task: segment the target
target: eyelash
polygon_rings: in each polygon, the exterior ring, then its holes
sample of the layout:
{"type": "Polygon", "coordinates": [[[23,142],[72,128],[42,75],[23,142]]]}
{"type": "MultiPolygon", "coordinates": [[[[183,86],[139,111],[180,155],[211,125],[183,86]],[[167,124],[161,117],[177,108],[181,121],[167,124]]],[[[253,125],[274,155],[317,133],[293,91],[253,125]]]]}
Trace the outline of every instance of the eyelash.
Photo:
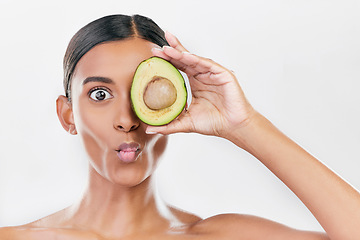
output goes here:
{"type": "Polygon", "coordinates": [[[90,89],[88,93],[88,97],[93,101],[98,102],[100,102],[108,99],[101,100],[97,100],[92,98],[91,95],[94,92],[98,90],[102,90],[107,92],[112,98],[113,96],[110,90],[111,89],[109,89],[105,87],[95,87],[91,89],[90,89]]]}

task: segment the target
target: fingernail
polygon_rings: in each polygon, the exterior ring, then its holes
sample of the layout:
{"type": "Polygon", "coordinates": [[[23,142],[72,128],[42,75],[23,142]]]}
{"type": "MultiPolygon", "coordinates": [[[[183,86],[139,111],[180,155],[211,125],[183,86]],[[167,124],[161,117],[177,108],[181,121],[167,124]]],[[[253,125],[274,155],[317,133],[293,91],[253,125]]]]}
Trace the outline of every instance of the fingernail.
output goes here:
{"type": "Polygon", "coordinates": [[[151,131],[147,131],[146,129],[146,134],[157,134],[157,132],[151,131]]]}
{"type": "Polygon", "coordinates": [[[162,51],[164,50],[160,47],[153,47],[152,50],[153,51],[157,50],[158,51],[162,51]]]}

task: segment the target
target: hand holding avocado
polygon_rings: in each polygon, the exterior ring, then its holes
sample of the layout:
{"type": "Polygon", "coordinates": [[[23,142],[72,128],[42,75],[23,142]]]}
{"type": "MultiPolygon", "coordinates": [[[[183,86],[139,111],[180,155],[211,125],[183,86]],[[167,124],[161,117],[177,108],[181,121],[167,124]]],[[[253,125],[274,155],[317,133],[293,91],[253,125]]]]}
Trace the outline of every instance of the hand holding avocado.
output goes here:
{"type": "Polygon", "coordinates": [[[170,62],[177,68],[186,73],[189,79],[192,95],[192,101],[191,105],[187,110],[182,112],[179,117],[168,124],[163,126],[148,126],[147,132],[167,134],[179,132],[194,132],[209,135],[214,135],[224,137],[236,127],[243,125],[251,116],[254,111],[252,107],[246,99],[240,86],[236,78],[232,72],[211,60],[190,53],[184,48],[176,37],[169,33],[166,33],[166,38],[170,45],[160,49],[154,48],[153,51],[154,56],[162,58],[170,62]]]}

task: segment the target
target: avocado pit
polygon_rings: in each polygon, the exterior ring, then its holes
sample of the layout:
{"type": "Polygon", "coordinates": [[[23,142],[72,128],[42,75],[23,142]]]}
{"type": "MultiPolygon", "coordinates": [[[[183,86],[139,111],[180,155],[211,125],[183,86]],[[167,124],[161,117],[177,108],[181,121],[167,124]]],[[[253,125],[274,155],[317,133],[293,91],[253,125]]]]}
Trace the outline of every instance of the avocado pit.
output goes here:
{"type": "Polygon", "coordinates": [[[153,110],[159,110],[164,109],[171,106],[175,103],[177,97],[177,93],[176,89],[174,85],[171,81],[166,78],[159,76],[154,76],[152,80],[148,83],[144,91],[143,98],[145,105],[149,108],[153,110]]]}

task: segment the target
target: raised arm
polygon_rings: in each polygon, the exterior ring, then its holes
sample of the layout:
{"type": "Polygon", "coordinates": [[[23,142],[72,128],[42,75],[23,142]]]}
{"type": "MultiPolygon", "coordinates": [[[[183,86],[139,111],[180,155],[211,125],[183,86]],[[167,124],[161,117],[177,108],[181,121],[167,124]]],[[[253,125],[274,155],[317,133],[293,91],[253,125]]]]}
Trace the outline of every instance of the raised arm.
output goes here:
{"type": "Polygon", "coordinates": [[[333,240],[347,240],[360,239],[360,193],[277,129],[272,123],[254,109],[246,99],[233,73],[213,61],[189,53],[172,34],[167,33],[167,38],[171,46],[153,50],[154,55],[167,59],[188,75],[193,95],[193,101],[190,108],[177,119],[168,125],[160,127],[148,127],[147,131],[167,134],[177,132],[195,132],[208,135],[213,135],[225,138],[252,154],[260,161],[293,191],[315,216],[326,232],[329,238],[333,240]]]}
{"type": "Polygon", "coordinates": [[[323,164],[282,133],[275,127],[264,117],[257,113],[252,118],[246,126],[237,128],[233,133],[228,135],[227,138],[253,155],[258,159],[281,180],[292,190],[314,215],[322,226],[330,238],[334,240],[360,239],[360,194],[352,187],[323,164]]]}

